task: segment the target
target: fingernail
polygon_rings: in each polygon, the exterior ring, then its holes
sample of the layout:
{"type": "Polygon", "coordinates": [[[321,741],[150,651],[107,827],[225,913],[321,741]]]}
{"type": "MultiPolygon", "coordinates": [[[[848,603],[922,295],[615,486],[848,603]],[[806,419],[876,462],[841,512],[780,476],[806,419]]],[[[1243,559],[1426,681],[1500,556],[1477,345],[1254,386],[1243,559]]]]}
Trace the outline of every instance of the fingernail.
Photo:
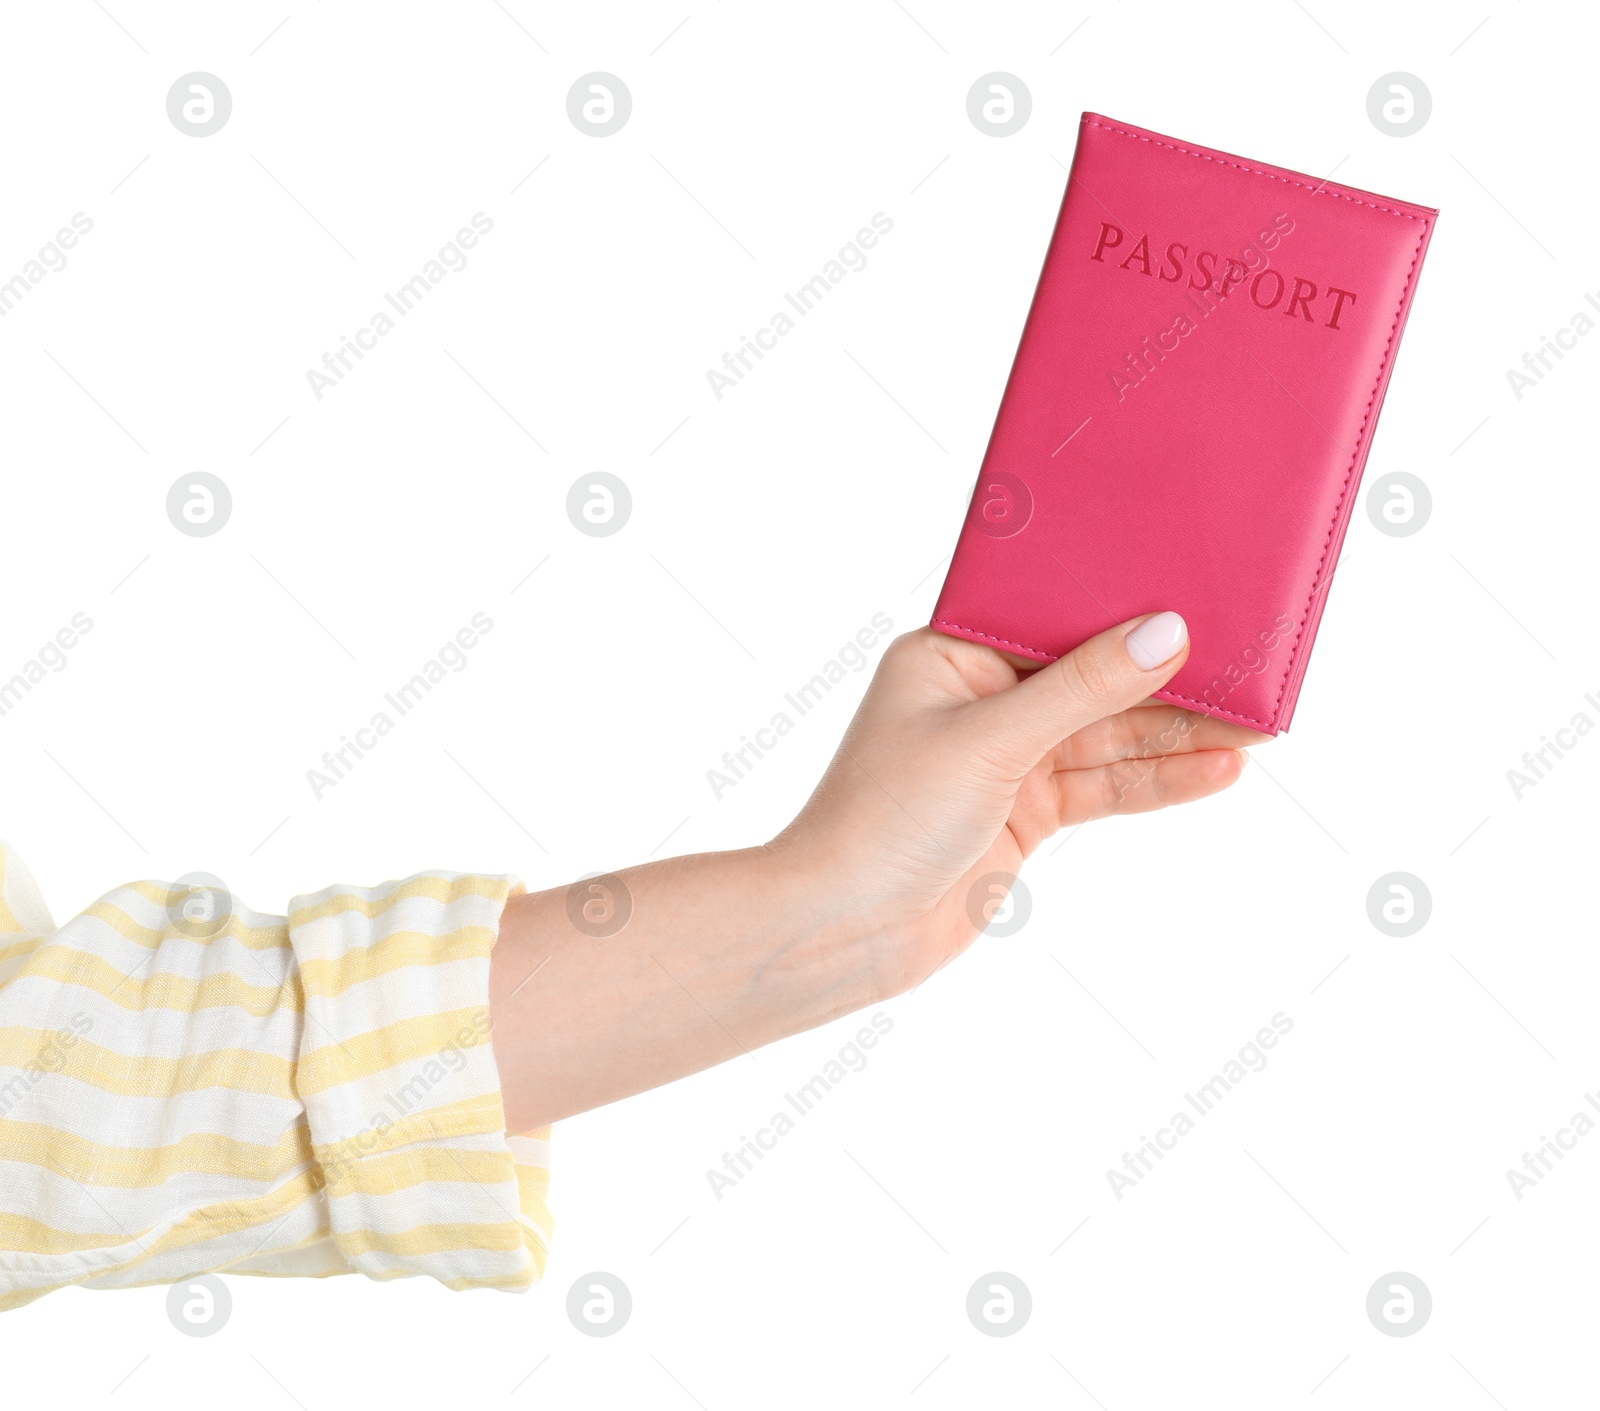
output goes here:
{"type": "Polygon", "coordinates": [[[1251,756],[1246,749],[1240,748],[1235,751],[1239,755],[1241,762],[1241,766],[1248,766],[1251,761],[1251,756]]]}
{"type": "Polygon", "coordinates": [[[1125,645],[1131,659],[1139,669],[1147,671],[1155,669],[1169,660],[1181,650],[1188,640],[1187,625],[1178,613],[1167,611],[1159,613],[1129,633],[1125,639],[1125,645]]]}

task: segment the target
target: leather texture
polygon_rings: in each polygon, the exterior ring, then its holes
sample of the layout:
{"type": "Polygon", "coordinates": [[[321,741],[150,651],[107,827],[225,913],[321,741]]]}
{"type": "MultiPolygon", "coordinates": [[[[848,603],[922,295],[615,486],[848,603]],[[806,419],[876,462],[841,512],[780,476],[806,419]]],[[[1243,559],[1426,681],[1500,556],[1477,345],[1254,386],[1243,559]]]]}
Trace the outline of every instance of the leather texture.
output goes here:
{"type": "Polygon", "coordinates": [[[1273,735],[1289,726],[1437,212],[1188,143],[1085,113],[1062,207],[962,531],[933,617],[936,629],[1049,663],[1107,627],[1146,612],[1177,610],[1189,623],[1192,655],[1160,698],[1273,735]]]}

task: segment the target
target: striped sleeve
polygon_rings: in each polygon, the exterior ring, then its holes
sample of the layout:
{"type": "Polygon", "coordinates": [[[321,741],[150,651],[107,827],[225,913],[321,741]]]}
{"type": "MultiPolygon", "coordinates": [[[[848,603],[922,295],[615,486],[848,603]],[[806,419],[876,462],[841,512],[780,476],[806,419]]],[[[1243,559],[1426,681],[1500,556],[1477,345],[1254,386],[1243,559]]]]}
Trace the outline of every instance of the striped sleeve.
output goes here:
{"type": "Polygon", "coordinates": [[[257,914],[227,895],[145,881],[116,889],[58,930],[17,857],[0,843],[0,1311],[70,1284],[106,1288],[170,1282],[202,1272],[313,1276],[361,1272],[379,1280],[426,1274],[453,1288],[527,1289],[543,1275],[548,1239],[549,1130],[507,1136],[489,1025],[488,965],[505,902],[522,889],[514,877],[431,872],[372,888],[336,887],[292,900],[287,917],[257,914]]]}

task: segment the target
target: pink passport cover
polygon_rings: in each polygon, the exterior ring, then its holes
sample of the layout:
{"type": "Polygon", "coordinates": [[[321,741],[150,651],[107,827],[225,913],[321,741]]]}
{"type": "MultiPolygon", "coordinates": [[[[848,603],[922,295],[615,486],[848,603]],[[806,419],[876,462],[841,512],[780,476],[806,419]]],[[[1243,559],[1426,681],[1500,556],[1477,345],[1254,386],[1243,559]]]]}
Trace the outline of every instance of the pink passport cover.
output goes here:
{"type": "Polygon", "coordinates": [[[1190,626],[1191,658],[1159,697],[1273,735],[1288,727],[1437,212],[1162,136],[1085,113],[1063,203],[933,625],[945,632],[1048,663],[1113,624],[1152,610],[1178,610],[1190,626]]]}

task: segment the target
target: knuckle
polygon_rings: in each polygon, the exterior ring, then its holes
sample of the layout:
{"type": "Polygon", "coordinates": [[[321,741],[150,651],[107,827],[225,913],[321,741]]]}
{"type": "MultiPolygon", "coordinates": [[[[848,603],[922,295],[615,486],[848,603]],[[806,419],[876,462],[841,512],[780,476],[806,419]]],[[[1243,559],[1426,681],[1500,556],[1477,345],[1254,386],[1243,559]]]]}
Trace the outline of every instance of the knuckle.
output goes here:
{"type": "Polygon", "coordinates": [[[1081,650],[1065,657],[1060,675],[1061,688],[1072,704],[1079,706],[1093,706],[1113,693],[1118,685],[1117,676],[1103,653],[1081,650]]]}
{"type": "Polygon", "coordinates": [[[1122,713],[1103,722],[1110,741],[1110,753],[1115,760],[1124,760],[1142,757],[1150,753],[1150,742],[1148,736],[1144,735],[1131,714],[1122,713]]]}
{"type": "Polygon", "coordinates": [[[1106,769],[1102,774],[1094,816],[1100,818],[1111,816],[1119,811],[1123,797],[1123,789],[1113,769],[1106,769]]]}
{"type": "Polygon", "coordinates": [[[892,639],[883,652],[880,665],[882,670],[891,673],[898,673],[909,670],[926,661],[938,652],[938,644],[934,639],[933,629],[919,628],[899,635],[892,639]]]}
{"type": "Polygon", "coordinates": [[[1115,813],[1133,811],[1149,797],[1149,790],[1158,787],[1153,781],[1159,774],[1153,762],[1125,758],[1106,771],[1111,802],[1108,812],[1115,813]]]}
{"type": "Polygon", "coordinates": [[[884,656],[902,657],[914,653],[921,654],[933,651],[937,645],[935,639],[936,635],[930,627],[920,627],[899,634],[892,638],[885,650],[884,656]]]}

